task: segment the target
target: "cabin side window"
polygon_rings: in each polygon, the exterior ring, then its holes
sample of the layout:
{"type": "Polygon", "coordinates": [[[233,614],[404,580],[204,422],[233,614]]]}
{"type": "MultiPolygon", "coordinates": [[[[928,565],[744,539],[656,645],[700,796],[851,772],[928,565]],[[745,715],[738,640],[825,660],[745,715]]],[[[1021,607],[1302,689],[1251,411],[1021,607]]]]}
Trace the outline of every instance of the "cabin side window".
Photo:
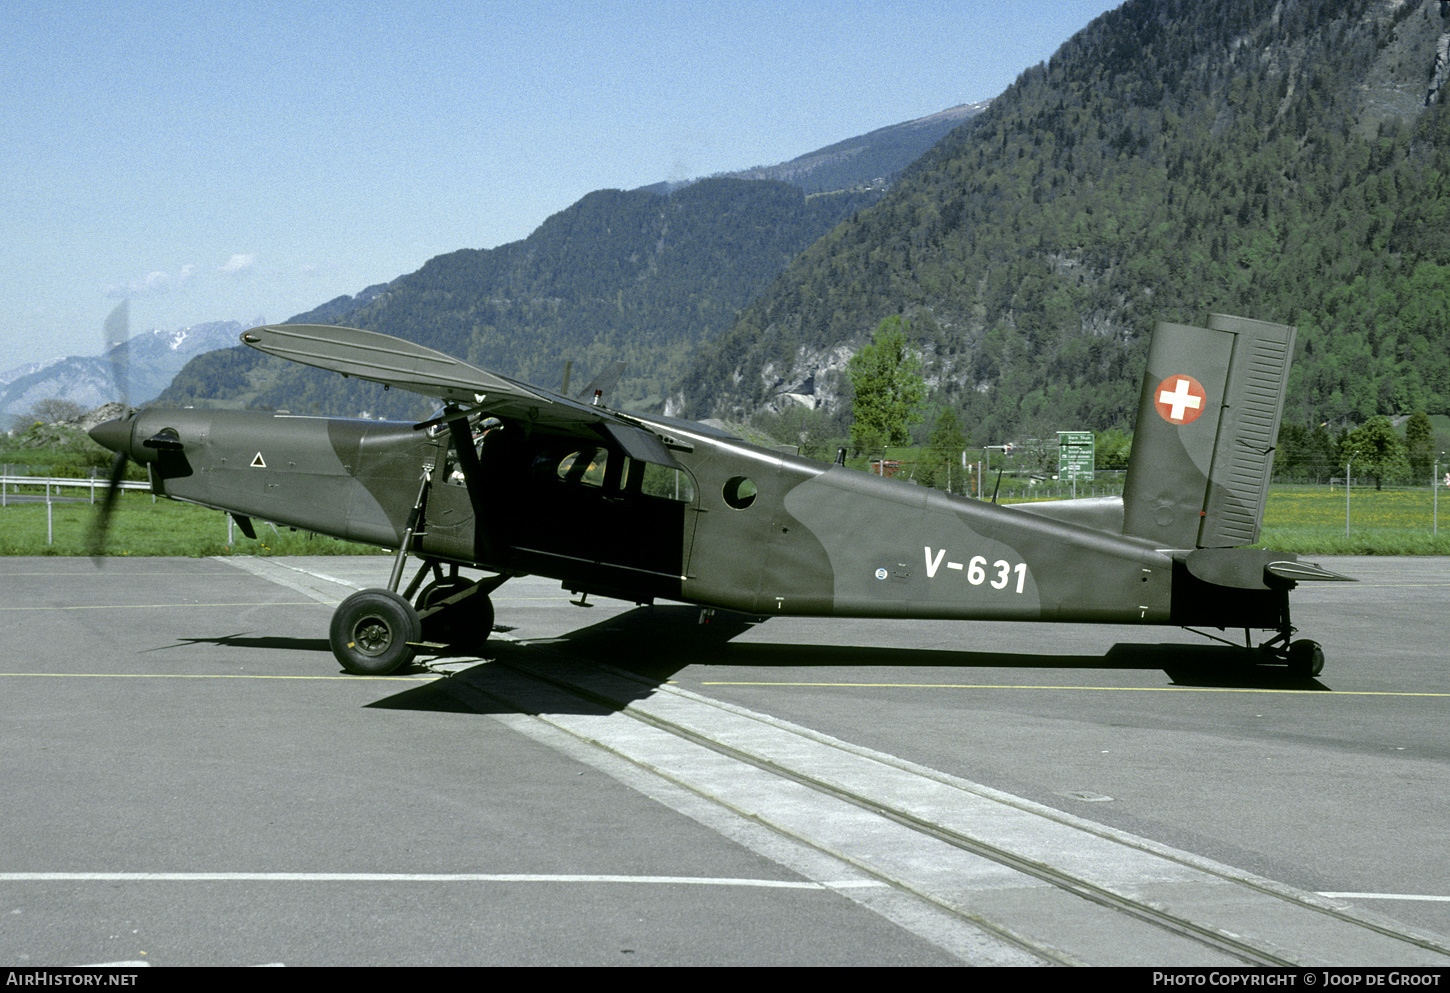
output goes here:
{"type": "MultiPolygon", "coordinates": [[[[695,495],[693,480],[686,471],[656,464],[631,460],[631,467],[638,467],[638,492],[646,496],[670,500],[683,503],[693,502],[695,495]]],[[[634,476],[629,480],[633,482],[634,476]]]]}
{"type": "Polygon", "coordinates": [[[744,510],[752,505],[757,495],[757,487],[751,478],[743,476],[735,476],[727,481],[722,490],[722,495],[727,505],[736,510],[744,510]]]}
{"type": "Polygon", "coordinates": [[[534,480],[556,486],[562,484],[572,489],[592,490],[611,500],[645,501],[664,500],[684,504],[693,503],[696,497],[696,487],[690,474],[682,469],[631,458],[618,450],[596,445],[581,445],[578,438],[563,444],[556,440],[535,450],[532,460],[534,480]]]}

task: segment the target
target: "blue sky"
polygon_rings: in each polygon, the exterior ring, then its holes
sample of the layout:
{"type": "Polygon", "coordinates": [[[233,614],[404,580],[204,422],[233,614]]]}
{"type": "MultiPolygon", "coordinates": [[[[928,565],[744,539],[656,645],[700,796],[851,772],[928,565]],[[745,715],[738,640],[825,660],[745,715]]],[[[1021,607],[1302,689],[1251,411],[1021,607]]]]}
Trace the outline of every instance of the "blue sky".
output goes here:
{"type": "Polygon", "coordinates": [[[0,114],[6,137],[0,157],[0,372],[27,361],[99,352],[103,319],[122,295],[131,298],[132,332],[225,319],[280,321],[339,295],[416,270],[435,254],[514,242],[587,193],[772,164],[870,130],[995,96],[1115,2],[1105,1],[778,0],[533,2],[529,0],[408,5],[350,2],[14,0],[0,42],[0,114]]]}

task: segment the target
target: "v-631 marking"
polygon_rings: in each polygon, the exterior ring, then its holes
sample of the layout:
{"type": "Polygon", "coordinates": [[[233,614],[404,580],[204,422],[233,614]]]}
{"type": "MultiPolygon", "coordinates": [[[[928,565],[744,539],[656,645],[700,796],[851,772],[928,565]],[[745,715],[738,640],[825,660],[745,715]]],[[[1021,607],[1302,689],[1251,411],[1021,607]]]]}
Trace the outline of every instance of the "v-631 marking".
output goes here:
{"type": "Polygon", "coordinates": [[[349,327],[268,325],[243,333],[242,342],[268,354],[438,398],[443,410],[421,424],[305,417],[246,411],[146,409],[94,428],[93,438],[118,454],[112,484],[97,524],[102,536],[126,459],[146,465],[155,494],[229,511],[250,536],[253,518],[397,550],[389,584],[345,599],[333,617],[329,639],[337,659],[351,672],[386,673],[408,662],[424,644],[465,646],[486,639],[494,624],[490,593],[511,577],[531,573],[556,578],[570,591],[648,603],[660,598],[759,614],[1025,620],[1192,625],[1272,632],[1260,656],[1306,676],[1320,672],[1324,653],[1312,640],[1292,641],[1288,594],[1300,581],[1346,579],[1285,553],[1256,549],[1294,338],[1293,327],[1213,314],[1207,329],[1160,323],[1152,340],[1124,497],[1003,507],[755,446],[706,425],[612,410],[602,400],[620,372],[617,365],[573,399],[508,379],[407,341],[349,327]],[[407,556],[422,559],[412,582],[401,586],[407,556]],[[460,566],[493,573],[479,582],[459,577],[460,566]]]}
{"type": "MultiPolygon", "coordinates": [[[[997,576],[988,583],[994,589],[1005,589],[1010,585],[1012,574],[1016,574],[1015,593],[1023,593],[1027,575],[1027,566],[1025,562],[1012,563],[1004,559],[997,559],[991,566],[997,576]]],[[[960,572],[965,569],[967,580],[971,585],[979,586],[988,581],[986,556],[977,555],[972,557],[967,565],[957,561],[948,561],[944,563],[948,570],[960,572]]],[[[941,548],[934,553],[928,545],[925,550],[927,576],[932,579],[941,567],[947,550],[941,548]]]]}

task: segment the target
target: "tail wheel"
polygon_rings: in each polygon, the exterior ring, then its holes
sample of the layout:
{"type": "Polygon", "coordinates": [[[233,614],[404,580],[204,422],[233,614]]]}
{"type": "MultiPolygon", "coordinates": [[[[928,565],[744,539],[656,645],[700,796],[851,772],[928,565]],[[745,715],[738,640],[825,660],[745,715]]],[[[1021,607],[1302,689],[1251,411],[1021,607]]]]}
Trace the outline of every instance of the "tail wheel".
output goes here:
{"type": "Polygon", "coordinates": [[[1316,676],[1322,671],[1325,659],[1322,648],[1318,643],[1311,640],[1300,640],[1291,644],[1288,649],[1287,662],[1290,673],[1295,676],[1308,678],[1316,676]]]}
{"type": "Polygon", "coordinates": [[[364,675],[383,675],[411,662],[415,655],[414,643],[422,641],[422,626],[414,607],[396,593],[383,589],[370,589],[356,593],[342,601],[335,612],[330,625],[329,640],[333,653],[346,671],[364,675]]]}

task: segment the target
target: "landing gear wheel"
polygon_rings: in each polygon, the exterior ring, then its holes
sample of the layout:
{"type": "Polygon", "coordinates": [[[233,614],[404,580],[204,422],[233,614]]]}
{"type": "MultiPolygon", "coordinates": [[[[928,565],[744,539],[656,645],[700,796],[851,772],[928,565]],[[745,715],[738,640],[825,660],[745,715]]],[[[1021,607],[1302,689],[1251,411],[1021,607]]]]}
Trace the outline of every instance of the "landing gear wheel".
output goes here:
{"type": "MultiPolygon", "coordinates": [[[[482,592],[475,592],[469,598],[422,619],[426,640],[459,647],[476,647],[482,645],[492,632],[495,614],[490,598],[482,592]]],[[[456,594],[475,585],[465,580],[441,580],[431,584],[420,593],[415,601],[417,610],[421,613],[456,594]]]]}
{"type": "Polygon", "coordinates": [[[489,635],[493,634],[493,601],[486,596],[479,596],[479,607],[473,615],[473,645],[480,645],[489,640],[489,635]]]}
{"type": "Polygon", "coordinates": [[[369,589],[354,594],[342,601],[335,612],[330,625],[329,640],[334,655],[348,672],[365,675],[383,675],[411,662],[416,651],[410,643],[421,641],[421,622],[413,606],[396,593],[383,589],[369,589]]]}
{"type": "Polygon", "coordinates": [[[485,595],[479,595],[475,598],[473,615],[470,619],[470,628],[465,639],[468,644],[474,647],[480,647],[487,641],[493,630],[495,618],[495,611],[489,596],[485,595]]]}
{"type": "Polygon", "coordinates": [[[1289,672],[1296,677],[1310,678],[1318,675],[1323,669],[1325,659],[1321,645],[1311,640],[1300,640],[1291,644],[1288,650],[1287,657],[1289,672]]]}
{"type": "MultiPolygon", "coordinates": [[[[445,609],[422,619],[424,640],[444,644],[452,644],[460,634],[456,613],[450,609],[445,609]]],[[[413,603],[420,614],[471,585],[466,579],[443,579],[429,584],[419,594],[413,603]]]]}

